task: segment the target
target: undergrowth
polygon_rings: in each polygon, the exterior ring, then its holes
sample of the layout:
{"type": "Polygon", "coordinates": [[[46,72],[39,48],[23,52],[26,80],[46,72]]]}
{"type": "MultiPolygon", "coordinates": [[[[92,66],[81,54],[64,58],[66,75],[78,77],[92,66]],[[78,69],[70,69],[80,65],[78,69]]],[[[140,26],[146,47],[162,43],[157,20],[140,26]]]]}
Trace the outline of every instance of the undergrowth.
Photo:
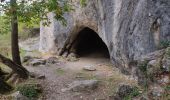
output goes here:
{"type": "Polygon", "coordinates": [[[166,40],[165,41],[161,41],[159,47],[161,49],[166,48],[170,46],[170,41],[166,40]]]}
{"type": "Polygon", "coordinates": [[[123,100],[132,100],[132,98],[136,97],[142,94],[140,93],[138,88],[136,87],[134,87],[132,91],[131,90],[130,94],[124,97],[123,100]]]}
{"type": "Polygon", "coordinates": [[[16,90],[21,92],[21,94],[27,97],[31,100],[37,98],[38,98],[40,92],[36,84],[21,84],[23,85],[19,85],[16,89],[16,90]]]}

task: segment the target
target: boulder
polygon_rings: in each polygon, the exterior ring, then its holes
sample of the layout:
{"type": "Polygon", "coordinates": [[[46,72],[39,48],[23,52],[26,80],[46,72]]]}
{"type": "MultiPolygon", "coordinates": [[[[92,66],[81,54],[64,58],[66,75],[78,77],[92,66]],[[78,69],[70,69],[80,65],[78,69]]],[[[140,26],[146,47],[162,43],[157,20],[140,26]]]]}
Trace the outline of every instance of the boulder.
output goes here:
{"type": "Polygon", "coordinates": [[[161,60],[159,59],[157,60],[152,60],[148,62],[147,67],[147,73],[148,75],[152,75],[156,73],[161,70],[161,60]]]}
{"type": "Polygon", "coordinates": [[[28,63],[32,66],[34,66],[45,65],[46,64],[46,60],[42,59],[33,59],[28,63]]]}
{"type": "Polygon", "coordinates": [[[88,65],[86,66],[85,67],[84,65],[83,70],[90,71],[96,71],[96,68],[94,66],[88,65]]]}
{"type": "Polygon", "coordinates": [[[69,90],[70,91],[77,92],[90,91],[91,91],[97,88],[98,86],[99,81],[97,80],[81,80],[79,81],[75,81],[70,84],[69,84],[68,88],[64,89],[61,90],[64,92],[69,90]]]}
{"type": "Polygon", "coordinates": [[[50,58],[46,59],[46,63],[49,64],[54,64],[59,62],[58,59],[59,58],[53,57],[48,57],[50,58]]]}
{"type": "Polygon", "coordinates": [[[74,62],[79,60],[77,57],[69,56],[66,58],[67,60],[68,61],[74,62]]]}
{"type": "Polygon", "coordinates": [[[74,53],[71,53],[67,56],[69,57],[73,57],[77,58],[78,56],[78,55],[74,53]]]}

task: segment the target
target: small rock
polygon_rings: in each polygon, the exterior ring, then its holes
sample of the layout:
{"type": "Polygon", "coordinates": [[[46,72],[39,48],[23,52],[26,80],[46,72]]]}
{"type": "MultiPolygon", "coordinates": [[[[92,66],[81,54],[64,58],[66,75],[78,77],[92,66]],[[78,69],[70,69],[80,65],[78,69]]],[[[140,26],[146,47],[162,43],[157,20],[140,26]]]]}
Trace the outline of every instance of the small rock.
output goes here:
{"type": "Polygon", "coordinates": [[[29,74],[31,78],[41,79],[45,79],[45,75],[41,75],[33,72],[30,72],[29,74]]]}
{"type": "Polygon", "coordinates": [[[80,60],[78,58],[74,57],[67,57],[67,59],[65,60],[73,62],[80,60]]]}
{"type": "Polygon", "coordinates": [[[25,62],[23,63],[27,62],[33,58],[30,56],[25,56],[24,58],[23,56],[23,61],[21,62],[25,62]]]}
{"type": "Polygon", "coordinates": [[[164,91],[165,90],[158,85],[154,85],[150,88],[151,90],[149,94],[152,96],[150,97],[156,98],[161,97],[163,95],[164,91]]]}
{"type": "Polygon", "coordinates": [[[98,66],[102,66],[102,64],[98,64],[98,66]]]}
{"type": "Polygon", "coordinates": [[[83,99],[83,96],[80,96],[80,99],[83,99]]]}
{"type": "Polygon", "coordinates": [[[160,67],[160,60],[152,60],[150,61],[149,61],[148,65],[151,66],[157,67],[156,66],[160,67]]]}
{"type": "Polygon", "coordinates": [[[149,61],[149,62],[147,66],[147,71],[148,75],[152,75],[160,70],[161,62],[160,60],[153,60],[149,61]]]}
{"type": "Polygon", "coordinates": [[[30,72],[29,75],[31,78],[34,78],[38,75],[36,73],[32,72],[30,72]]]}
{"type": "Polygon", "coordinates": [[[157,80],[158,83],[164,85],[168,84],[169,83],[170,83],[169,75],[163,75],[158,78],[161,78],[157,80]]]}
{"type": "Polygon", "coordinates": [[[121,85],[118,90],[118,93],[119,97],[124,97],[128,95],[133,91],[133,87],[132,87],[128,85],[121,85]]]}
{"type": "Polygon", "coordinates": [[[54,57],[51,57],[47,59],[46,62],[48,64],[53,64],[58,63],[58,58],[54,57]]]}
{"type": "Polygon", "coordinates": [[[67,57],[67,59],[65,60],[73,62],[75,61],[77,61],[80,60],[76,57],[79,57],[74,53],[70,53],[67,57]]]}
{"type": "Polygon", "coordinates": [[[74,81],[73,83],[69,84],[69,87],[65,89],[62,89],[62,92],[69,91],[77,92],[88,91],[96,89],[98,86],[99,81],[95,80],[82,80],[80,81],[74,81]]]}
{"type": "Polygon", "coordinates": [[[170,83],[170,81],[169,76],[165,76],[162,78],[162,82],[166,84],[170,83]]]}
{"type": "Polygon", "coordinates": [[[97,71],[95,70],[97,69],[92,66],[84,66],[83,69],[87,71],[97,71]]]}
{"type": "Polygon", "coordinates": [[[64,52],[62,56],[62,57],[66,58],[68,56],[68,52],[64,52]]]}
{"type": "Polygon", "coordinates": [[[30,65],[35,66],[41,65],[45,65],[46,63],[47,62],[43,59],[33,59],[30,63],[30,65]]]}
{"type": "Polygon", "coordinates": [[[74,53],[70,53],[68,56],[68,58],[74,57],[77,58],[77,55],[74,53]]]}
{"type": "Polygon", "coordinates": [[[12,94],[11,95],[12,100],[29,100],[29,98],[27,98],[27,97],[22,95],[18,90],[17,92],[16,92],[12,94]]]}
{"type": "Polygon", "coordinates": [[[36,78],[38,79],[45,79],[45,75],[41,75],[36,78]]]}

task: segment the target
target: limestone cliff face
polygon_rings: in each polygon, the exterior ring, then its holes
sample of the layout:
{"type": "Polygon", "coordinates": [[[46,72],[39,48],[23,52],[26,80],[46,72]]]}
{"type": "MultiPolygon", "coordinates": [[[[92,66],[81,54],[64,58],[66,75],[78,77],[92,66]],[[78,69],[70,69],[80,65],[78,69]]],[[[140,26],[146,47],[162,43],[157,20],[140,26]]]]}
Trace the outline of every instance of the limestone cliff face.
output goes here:
{"type": "Polygon", "coordinates": [[[170,40],[170,0],[87,0],[87,6],[82,8],[79,4],[79,0],[72,0],[73,4],[75,8],[75,11],[68,13],[64,15],[68,23],[66,27],[63,26],[57,21],[53,18],[54,15],[50,12],[49,17],[52,23],[47,27],[41,26],[40,43],[40,51],[45,52],[49,52],[62,54],[65,52],[69,52],[69,48],[71,47],[73,42],[78,34],[83,28],[87,27],[95,31],[102,39],[107,46],[109,50],[111,61],[119,67],[127,72],[131,72],[131,69],[129,68],[134,60],[136,60],[141,57],[141,56],[154,51],[158,48],[160,41],[170,40]]]}

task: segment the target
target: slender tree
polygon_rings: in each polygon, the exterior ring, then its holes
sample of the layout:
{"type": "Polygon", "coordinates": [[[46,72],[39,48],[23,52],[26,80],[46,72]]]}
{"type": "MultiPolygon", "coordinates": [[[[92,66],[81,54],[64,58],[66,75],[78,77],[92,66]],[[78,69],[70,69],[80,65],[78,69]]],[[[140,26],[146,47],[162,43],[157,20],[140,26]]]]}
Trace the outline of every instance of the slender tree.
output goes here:
{"type": "MultiPolygon", "coordinates": [[[[17,73],[23,78],[27,78],[28,76],[28,72],[23,66],[22,68],[21,62],[19,50],[18,39],[18,22],[29,23],[29,24],[31,23],[40,22],[40,20],[43,20],[43,25],[49,25],[50,23],[50,22],[47,15],[48,15],[49,12],[53,12],[55,15],[54,17],[64,25],[66,25],[67,24],[63,16],[64,13],[73,10],[71,5],[70,4],[69,0],[29,0],[10,0],[10,2],[3,0],[1,0],[0,5],[0,13],[2,12],[6,15],[11,18],[11,37],[12,57],[13,61],[10,60],[10,59],[3,57],[5,56],[0,55],[0,62],[3,63],[13,69],[13,71],[17,73]],[[3,2],[5,3],[2,3],[3,2]],[[26,75],[23,75],[24,74],[26,75]]],[[[85,0],[80,0],[80,3],[85,4],[85,0]]]]}
{"type": "Polygon", "coordinates": [[[12,29],[11,34],[11,42],[12,54],[12,58],[15,63],[21,66],[21,62],[19,49],[18,40],[18,21],[17,14],[17,10],[16,6],[17,8],[16,4],[17,6],[16,0],[11,0],[10,3],[12,11],[11,14],[12,12],[11,17],[11,25],[12,29]]]}

